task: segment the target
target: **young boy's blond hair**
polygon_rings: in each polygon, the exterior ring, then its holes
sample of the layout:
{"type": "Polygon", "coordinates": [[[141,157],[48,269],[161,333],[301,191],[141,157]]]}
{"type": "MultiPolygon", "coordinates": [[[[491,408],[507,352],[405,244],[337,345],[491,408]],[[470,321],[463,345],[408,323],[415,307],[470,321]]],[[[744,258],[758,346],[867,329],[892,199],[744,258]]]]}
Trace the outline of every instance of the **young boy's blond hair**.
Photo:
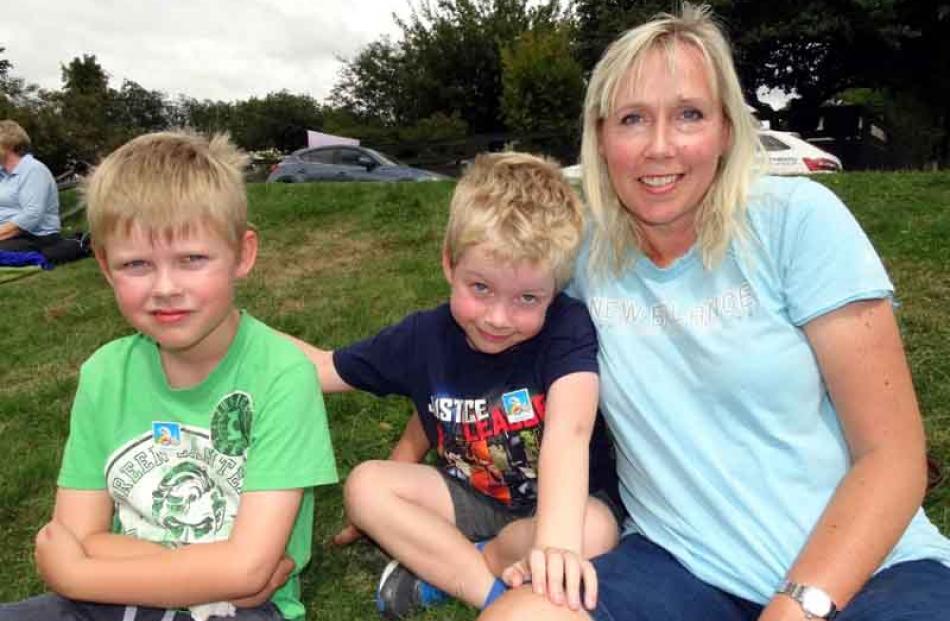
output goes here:
{"type": "Polygon", "coordinates": [[[247,227],[247,203],[242,173],[249,158],[233,145],[226,134],[216,134],[209,139],[189,131],[172,131],[146,134],[129,141],[105,158],[88,179],[83,190],[91,236],[98,248],[109,237],[116,234],[127,234],[134,224],[153,234],[169,237],[189,232],[198,225],[206,226],[237,248],[247,227]]]}
{"type": "Polygon", "coordinates": [[[545,263],[552,269],[558,290],[562,288],[570,278],[583,227],[582,205],[577,195],[554,160],[524,153],[511,152],[479,155],[459,181],[451,202],[444,247],[451,266],[455,266],[466,249],[477,244],[488,244],[493,254],[506,261],[515,262],[545,263]]]}

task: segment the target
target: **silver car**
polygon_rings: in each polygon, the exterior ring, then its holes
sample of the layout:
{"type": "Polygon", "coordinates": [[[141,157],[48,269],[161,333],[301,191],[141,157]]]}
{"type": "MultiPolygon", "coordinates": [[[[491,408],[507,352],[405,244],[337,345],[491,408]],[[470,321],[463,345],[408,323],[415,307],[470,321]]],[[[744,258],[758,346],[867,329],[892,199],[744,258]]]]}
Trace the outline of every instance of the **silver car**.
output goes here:
{"type": "Polygon", "coordinates": [[[267,182],[279,182],[290,183],[314,181],[432,181],[450,178],[433,172],[407,166],[375,150],[363,147],[339,145],[300,149],[285,157],[271,169],[267,182]]]}

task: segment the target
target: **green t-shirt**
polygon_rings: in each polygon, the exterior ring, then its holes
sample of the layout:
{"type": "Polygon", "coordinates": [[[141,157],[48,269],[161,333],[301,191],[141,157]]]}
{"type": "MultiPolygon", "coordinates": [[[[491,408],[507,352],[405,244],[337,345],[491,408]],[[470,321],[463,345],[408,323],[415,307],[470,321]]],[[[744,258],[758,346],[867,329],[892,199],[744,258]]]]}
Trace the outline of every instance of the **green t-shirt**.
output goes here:
{"type": "Polygon", "coordinates": [[[312,364],[294,345],[245,312],[226,355],[203,383],[179,391],[168,386],[155,342],[139,334],[119,339],[100,348],[82,367],[58,484],[61,488],[107,490],[115,503],[114,532],[171,546],[227,540],[237,515],[241,492],[304,488],[304,494],[286,549],[297,565],[293,577],[271,597],[285,618],[298,619],[304,616],[297,575],[310,559],[313,516],[313,486],[338,481],[324,405],[312,364]]]}

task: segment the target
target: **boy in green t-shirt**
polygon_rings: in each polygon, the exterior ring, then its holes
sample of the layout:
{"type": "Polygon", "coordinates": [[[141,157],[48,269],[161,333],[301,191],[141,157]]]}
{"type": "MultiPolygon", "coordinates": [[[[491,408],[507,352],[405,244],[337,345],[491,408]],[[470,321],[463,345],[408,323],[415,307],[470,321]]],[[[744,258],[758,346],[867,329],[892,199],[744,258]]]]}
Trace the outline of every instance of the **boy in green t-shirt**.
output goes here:
{"type": "Polygon", "coordinates": [[[303,619],[297,574],[310,558],[314,486],[338,481],[325,413],[311,363],[290,342],[233,305],[235,282],[248,274],[256,259],[258,238],[249,225],[241,170],[247,159],[221,135],[209,141],[190,133],[159,133],[137,137],[106,158],[89,179],[85,192],[96,257],[122,314],[139,333],[108,343],[82,366],[52,519],[36,536],[36,563],[52,593],[0,608],[0,619],[189,620],[236,613],[236,619],[303,619]]]}

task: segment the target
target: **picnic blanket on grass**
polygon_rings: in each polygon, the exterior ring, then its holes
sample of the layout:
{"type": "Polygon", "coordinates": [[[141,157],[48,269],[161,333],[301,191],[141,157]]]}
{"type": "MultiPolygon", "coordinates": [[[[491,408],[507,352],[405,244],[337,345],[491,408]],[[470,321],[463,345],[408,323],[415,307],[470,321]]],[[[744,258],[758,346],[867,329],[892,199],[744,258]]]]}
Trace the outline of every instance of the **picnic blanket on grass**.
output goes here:
{"type": "Polygon", "coordinates": [[[31,266],[16,267],[0,266],[0,284],[17,280],[43,271],[42,267],[35,265],[29,265],[31,266]]]}
{"type": "Polygon", "coordinates": [[[45,270],[53,269],[54,265],[41,253],[37,251],[6,251],[0,250],[0,266],[9,267],[37,266],[45,270]]]}
{"type": "Polygon", "coordinates": [[[22,252],[0,251],[0,283],[16,280],[33,274],[40,271],[53,269],[54,265],[40,252],[30,251],[22,252]]]}

